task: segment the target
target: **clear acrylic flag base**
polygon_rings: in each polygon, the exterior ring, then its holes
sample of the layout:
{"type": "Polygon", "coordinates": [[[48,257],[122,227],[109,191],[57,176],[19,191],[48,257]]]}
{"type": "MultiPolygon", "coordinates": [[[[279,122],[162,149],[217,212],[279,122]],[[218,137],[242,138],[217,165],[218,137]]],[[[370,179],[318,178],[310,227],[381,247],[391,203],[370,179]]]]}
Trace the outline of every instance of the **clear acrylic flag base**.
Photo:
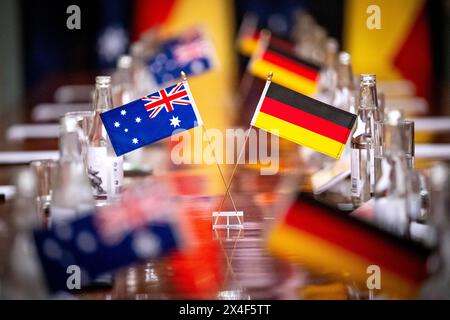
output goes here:
{"type": "Polygon", "coordinates": [[[244,237],[244,228],[235,229],[227,228],[217,228],[213,230],[213,240],[230,241],[234,241],[245,238],[244,237]]]}
{"type": "Polygon", "coordinates": [[[214,211],[212,214],[213,223],[212,226],[213,230],[220,229],[244,229],[244,215],[243,211],[214,211]]]}

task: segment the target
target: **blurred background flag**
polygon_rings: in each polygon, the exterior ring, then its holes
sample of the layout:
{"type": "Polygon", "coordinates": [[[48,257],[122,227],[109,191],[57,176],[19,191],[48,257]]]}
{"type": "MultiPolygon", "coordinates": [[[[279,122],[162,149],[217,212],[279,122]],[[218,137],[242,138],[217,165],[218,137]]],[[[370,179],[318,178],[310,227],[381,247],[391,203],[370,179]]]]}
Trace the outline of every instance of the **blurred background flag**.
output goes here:
{"type": "MultiPolygon", "coordinates": [[[[249,31],[242,31],[242,29],[238,35],[237,44],[239,50],[242,55],[246,56],[250,56],[256,51],[261,34],[262,30],[255,30],[249,31]]],[[[295,43],[287,39],[273,35],[271,35],[269,40],[271,47],[276,48],[282,51],[290,54],[295,55],[295,43]]],[[[245,29],[245,26],[240,27],[245,29]]]]}
{"type": "Polygon", "coordinates": [[[217,60],[213,45],[210,41],[204,34],[201,28],[195,27],[184,32],[180,35],[170,39],[161,45],[161,50],[151,58],[147,62],[151,73],[160,86],[180,77],[180,72],[183,71],[188,75],[197,75],[207,71],[215,66],[217,60]]]}
{"type": "MultiPolygon", "coordinates": [[[[167,1],[149,0],[138,0],[135,5],[135,14],[134,33],[136,37],[141,36],[148,28],[158,26],[163,34],[169,34],[173,35],[180,34],[192,26],[201,25],[210,37],[222,67],[213,69],[189,80],[190,87],[196,94],[195,98],[204,122],[208,124],[208,127],[224,130],[232,125],[235,115],[235,102],[232,98],[235,91],[235,79],[238,66],[234,50],[234,2],[227,0],[206,1],[202,0],[171,0],[167,1]]],[[[212,166],[204,167],[200,169],[209,176],[206,189],[213,194],[222,194],[224,187],[221,181],[216,168],[212,166]]],[[[192,153],[197,152],[192,149],[192,153]]]]}
{"type": "Polygon", "coordinates": [[[133,21],[133,37],[136,41],[143,33],[152,28],[157,28],[163,26],[167,21],[175,8],[176,5],[179,0],[169,0],[165,1],[151,0],[134,0],[133,21]]]}
{"type": "Polygon", "coordinates": [[[154,259],[171,253],[181,245],[180,239],[181,235],[179,226],[170,216],[177,214],[179,207],[173,202],[170,185],[163,179],[147,179],[128,189],[119,202],[105,206],[92,213],[87,213],[81,217],[66,221],[60,221],[47,230],[39,229],[34,232],[34,237],[37,250],[50,291],[67,290],[68,267],[74,265],[80,267],[81,285],[87,285],[98,276],[134,263],[145,261],[150,258],[154,259]]]}
{"type": "Polygon", "coordinates": [[[117,59],[127,51],[129,43],[129,15],[128,17],[129,2],[125,0],[117,0],[113,1],[103,0],[99,0],[99,11],[102,13],[98,16],[99,20],[99,28],[97,40],[97,51],[98,66],[101,68],[111,68],[115,67],[117,59]]]}
{"type": "Polygon", "coordinates": [[[183,241],[183,246],[169,257],[169,263],[173,270],[173,285],[188,298],[193,299],[214,299],[224,280],[222,263],[223,255],[219,242],[214,239],[213,230],[211,226],[210,213],[218,206],[217,199],[208,197],[201,197],[189,194],[192,190],[194,184],[190,184],[179,188],[180,194],[179,202],[180,204],[180,212],[178,218],[180,222],[183,241]]]}
{"type": "MultiPolygon", "coordinates": [[[[149,222],[147,218],[141,225],[126,229],[126,225],[121,225],[122,236],[119,241],[112,243],[105,241],[100,228],[95,214],[90,214],[64,225],[58,225],[51,229],[36,231],[34,235],[38,254],[44,271],[48,286],[51,291],[69,290],[67,283],[69,266],[76,265],[81,269],[81,285],[86,285],[98,276],[124,266],[151,258],[159,257],[174,250],[177,246],[175,230],[172,225],[166,222],[149,222]]],[[[126,214],[127,210],[117,210],[116,215],[126,214]]],[[[113,212],[105,212],[110,216],[113,212]]]]}
{"type": "Polygon", "coordinates": [[[206,73],[201,77],[196,77],[190,80],[190,86],[196,93],[196,100],[201,110],[201,114],[210,127],[226,129],[233,119],[229,116],[233,109],[229,97],[232,96],[235,73],[237,68],[234,60],[233,43],[234,22],[233,15],[233,2],[226,0],[207,1],[197,0],[170,0],[166,1],[148,0],[136,0],[134,8],[134,34],[137,38],[150,28],[158,26],[163,34],[181,34],[191,27],[200,24],[207,31],[213,43],[219,60],[224,67],[215,69],[211,72],[206,73]],[[220,86],[216,85],[221,82],[220,86]]]}
{"type": "Polygon", "coordinates": [[[183,130],[187,130],[199,126],[203,123],[194,101],[187,82],[183,81],[142,98],[136,100],[117,108],[102,113],[101,117],[113,147],[117,155],[121,155],[128,152],[170,136],[183,130]]]}
{"type": "Polygon", "coordinates": [[[258,17],[253,14],[247,13],[243,18],[237,37],[237,46],[241,54],[245,56],[251,56],[257,47],[258,39],[259,41],[260,31],[258,28],[258,17]]]}
{"type": "Polygon", "coordinates": [[[427,277],[427,260],[431,251],[414,242],[393,235],[321,203],[306,194],[299,194],[297,198],[289,208],[284,218],[273,230],[269,237],[268,244],[270,250],[276,255],[294,262],[299,263],[321,274],[332,274],[337,277],[344,277],[361,285],[361,288],[367,288],[366,282],[368,277],[367,266],[376,265],[381,269],[381,290],[386,293],[398,298],[411,298],[416,295],[422,283],[427,277]]]}
{"type": "Polygon", "coordinates": [[[315,150],[335,158],[339,158],[352,131],[356,120],[356,115],[331,106],[274,83],[268,81],[251,122],[251,125],[262,129],[299,144],[304,145],[315,150]]]}
{"type": "Polygon", "coordinates": [[[377,74],[377,78],[384,80],[396,80],[407,79],[412,81],[416,88],[416,94],[430,101],[430,97],[432,86],[432,65],[431,42],[428,17],[426,10],[426,1],[422,0],[394,1],[382,0],[347,0],[345,8],[344,46],[351,56],[355,73],[362,73],[369,72],[377,74]],[[370,29],[367,25],[367,21],[370,15],[366,10],[372,5],[380,7],[380,29],[370,29]]]}
{"type": "Polygon", "coordinates": [[[250,72],[256,76],[265,79],[272,70],[274,74],[273,81],[286,87],[301,93],[308,95],[313,95],[316,91],[318,78],[320,67],[310,62],[300,58],[295,55],[293,50],[287,47],[285,43],[283,47],[277,47],[276,44],[282,41],[270,41],[271,35],[260,37],[258,47],[254,52],[249,65],[250,72]]]}

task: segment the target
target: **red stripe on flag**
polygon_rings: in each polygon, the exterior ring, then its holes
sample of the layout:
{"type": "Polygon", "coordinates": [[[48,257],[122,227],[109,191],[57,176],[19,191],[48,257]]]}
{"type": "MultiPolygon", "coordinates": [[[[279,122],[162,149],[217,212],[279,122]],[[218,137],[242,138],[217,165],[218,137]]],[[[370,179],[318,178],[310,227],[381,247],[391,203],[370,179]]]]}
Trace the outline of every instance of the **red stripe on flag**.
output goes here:
{"type": "Polygon", "coordinates": [[[344,250],[351,252],[378,265],[382,268],[386,268],[400,276],[414,282],[419,282],[426,278],[426,268],[425,261],[412,253],[398,247],[393,243],[365,230],[360,229],[356,226],[321,212],[321,210],[309,204],[297,202],[293,206],[289,211],[285,219],[285,223],[340,247],[344,250]]]}
{"type": "Polygon", "coordinates": [[[317,81],[318,76],[318,72],[306,66],[288,58],[283,57],[270,51],[266,51],[263,55],[262,59],[272,63],[290,71],[300,76],[304,77],[313,81],[317,81]]]}
{"type": "Polygon", "coordinates": [[[250,36],[249,34],[249,38],[254,39],[252,40],[258,41],[260,37],[260,31],[254,31],[250,36]]]}
{"type": "Polygon", "coordinates": [[[169,16],[172,11],[172,9],[176,2],[176,0],[167,0],[163,1],[159,0],[135,0],[134,6],[133,29],[133,39],[136,40],[146,31],[151,28],[160,26],[165,23],[169,16]]]}
{"type": "Polygon", "coordinates": [[[350,130],[337,124],[306,112],[266,96],[261,106],[260,111],[303,128],[334,140],[343,144],[347,142],[348,137],[350,133],[350,130]]]}
{"type": "Polygon", "coordinates": [[[415,21],[395,56],[394,57],[394,64],[400,71],[405,78],[410,80],[415,84],[417,91],[417,95],[431,101],[432,84],[432,56],[431,49],[430,30],[425,3],[424,3],[415,21]]]}

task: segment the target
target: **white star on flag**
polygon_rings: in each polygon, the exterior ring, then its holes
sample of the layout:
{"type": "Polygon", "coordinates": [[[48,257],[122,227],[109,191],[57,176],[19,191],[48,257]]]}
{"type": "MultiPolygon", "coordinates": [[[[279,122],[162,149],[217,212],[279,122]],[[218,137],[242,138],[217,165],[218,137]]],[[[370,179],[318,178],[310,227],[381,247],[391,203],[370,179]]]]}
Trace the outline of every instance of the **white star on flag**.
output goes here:
{"type": "Polygon", "coordinates": [[[194,74],[198,74],[200,73],[204,70],[204,66],[202,62],[198,60],[197,60],[191,63],[191,69],[194,74]]]}
{"type": "Polygon", "coordinates": [[[126,115],[127,111],[126,113],[126,110],[121,110],[121,112],[120,112],[122,116],[126,115]]]}
{"type": "Polygon", "coordinates": [[[116,121],[114,124],[114,125],[116,128],[120,127],[120,123],[116,121]]]}
{"type": "Polygon", "coordinates": [[[141,122],[141,118],[139,117],[138,117],[135,119],[136,123],[140,123],[141,122]]]}
{"type": "Polygon", "coordinates": [[[136,138],[133,138],[132,141],[133,144],[136,144],[140,141],[136,138]]]}
{"type": "Polygon", "coordinates": [[[178,126],[180,126],[180,122],[182,122],[177,118],[179,117],[172,116],[172,118],[168,120],[170,120],[170,125],[172,125],[175,129],[178,126]]]}
{"type": "Polygon", "coordinates": [[[103,31],[97,43],[98,47],[98,51],[103,59],[109,62],[115,61],[121,54],[125,53],[126,47],[128,44],[128,38],[126,33],[124,29],[120,27],[109,27],[103,31]]]}

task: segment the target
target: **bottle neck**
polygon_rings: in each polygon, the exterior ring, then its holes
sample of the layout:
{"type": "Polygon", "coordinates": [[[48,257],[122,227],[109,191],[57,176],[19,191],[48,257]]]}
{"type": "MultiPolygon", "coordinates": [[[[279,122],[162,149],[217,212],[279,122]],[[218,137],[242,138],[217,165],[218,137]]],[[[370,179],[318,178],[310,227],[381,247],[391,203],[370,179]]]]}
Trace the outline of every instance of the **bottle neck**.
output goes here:
{"type": "Polygon", "coordinates": [[[112,98],[111,87],[109,86],[98,86],[97,84],[94,94],[93,104],[93,108],[95,112],[103,112],[108,110],[112,108],[113,104],[112,102],[112,98]]]}
{"type": "Polygon", "coordinates": [[[96,111],[94,117],[92,125],[90,130],[89,137],[89,146],[94,147],[105,147],[106,145],[107,138],[106,131],[103,125],[100,115],[100,111],[96,111]]]}
{"type": "Polygon", "coordinates": [[[133,83],[133,73],[132,68],[122,68],[124,69],[119,69],[119,82],[121,86],[126,87],[130,86],[131,87],[133,83]]]}
{"type": "Polygon", "coordinates": [[[332,48],[327,48],[325,52],[324,63],[326,69],[335,69],[336,67],[336,50],[335,50],[332,48]]]}
{"type": "Polygon", "coordinates": [[[358,122],[365,126],[364,127],[364,132],[366,135],[370,135],[373,121],[373,109],[369,108],[363,108],[359,106],[357,113],[359,121],[358,122]]]}
{"type": "Polygon", "coordinates": [[[365,134],[373,138],[375,129],[374,129],[376,118],[375,114],[377,111],[377,100],[376,87],[374,82],[366,84],[361,84],[360,91],[360,99],[359,103],[358,114],[362,121],[365,125],[365,134]]]}
{"type": "Polygon", "coordinates": [[[360,91],[360,108],[363,109],[371,109],[373,112],[377,110],[378,106],[377,93],[375,82],[371,82],[373,83],[365,84],[361,84],[360,91]]]}
{"type": "Polygon", "coordinates": [[[352,91],[354,88],[354,86],[352,68],[350,64],[339,64],[338,69],[338,82],[337,84],[338,88],[347,88],[352,91]]]}
{"type": "Polygon", "coordinates": [[[368,109],[367,112],[367,117],[365,123],[365,133],[368,137],[372,138],[374,135],[374,122],[373,113],[371,109],[368,109]]]}

